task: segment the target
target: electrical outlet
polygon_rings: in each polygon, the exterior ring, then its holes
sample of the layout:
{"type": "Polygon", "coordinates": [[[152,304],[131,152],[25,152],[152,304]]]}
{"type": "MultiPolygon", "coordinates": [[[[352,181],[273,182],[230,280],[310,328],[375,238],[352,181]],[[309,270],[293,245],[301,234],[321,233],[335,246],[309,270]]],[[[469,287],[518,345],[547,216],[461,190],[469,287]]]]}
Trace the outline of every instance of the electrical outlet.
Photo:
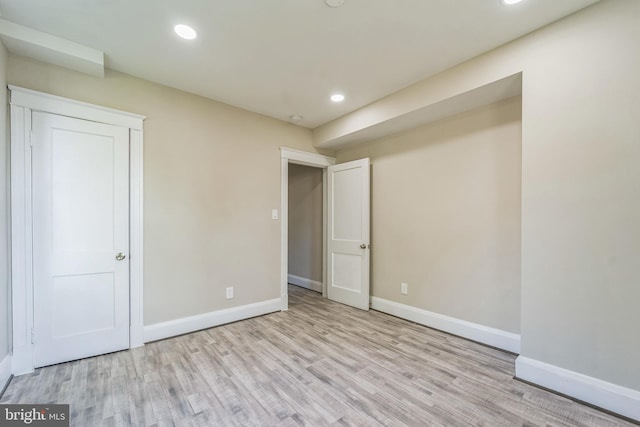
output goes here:
{"type": "Polygon", "coordinates": [[[408,294],[408,284],[403,282],[402,284],[401,282],[401,294],[406,295],[408,294]]]}
{"type": "Polygon", "coordinates": [[[232,287],[227,287],[226,290],[226,299],[232,299],[234,296],[234,288],[232,287]]]}

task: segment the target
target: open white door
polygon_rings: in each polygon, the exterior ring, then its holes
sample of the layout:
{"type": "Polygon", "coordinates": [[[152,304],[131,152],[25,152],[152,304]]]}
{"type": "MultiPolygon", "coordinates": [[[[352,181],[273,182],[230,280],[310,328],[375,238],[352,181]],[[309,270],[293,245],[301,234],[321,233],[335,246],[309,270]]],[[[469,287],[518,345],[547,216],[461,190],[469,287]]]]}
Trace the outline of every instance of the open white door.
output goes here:
{"type": "Polygon", "coordinates": [[[34,327],[32,339],[34,343],[34,362],[37,367],[101,354],[129,348],[129,130],[125,128],[46,113],[34,112],[32,137],[33,175],[33,247],[34,327]]]}
{"type": "Polygon", "coordinates": [[[370,290],[369,280],[370,198],[369,160],[365,158],[328,167],[328,198],[327,279],[327,297],[332,300],[364,310],[369,310],[370,290]]]}

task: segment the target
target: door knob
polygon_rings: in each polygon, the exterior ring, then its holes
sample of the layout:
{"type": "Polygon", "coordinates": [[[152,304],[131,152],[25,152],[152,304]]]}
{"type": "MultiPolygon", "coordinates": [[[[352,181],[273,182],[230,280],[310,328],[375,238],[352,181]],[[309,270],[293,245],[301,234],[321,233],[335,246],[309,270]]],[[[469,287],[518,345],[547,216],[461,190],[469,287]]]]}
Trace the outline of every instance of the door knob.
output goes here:
{"type": "Polygon", "coordinates": [[[362,249],[366,249],[367,247],[367,245],[363,243],[360,245],[361,250],[362,249]]]}
{"type": "Polygon", "coordinates": [[[125,259],[126,257],[127,256],[122,253],[117,253],[119,254],[116,254],[115,258],[117,259],[115,260],[121,261],[125,259]]]}

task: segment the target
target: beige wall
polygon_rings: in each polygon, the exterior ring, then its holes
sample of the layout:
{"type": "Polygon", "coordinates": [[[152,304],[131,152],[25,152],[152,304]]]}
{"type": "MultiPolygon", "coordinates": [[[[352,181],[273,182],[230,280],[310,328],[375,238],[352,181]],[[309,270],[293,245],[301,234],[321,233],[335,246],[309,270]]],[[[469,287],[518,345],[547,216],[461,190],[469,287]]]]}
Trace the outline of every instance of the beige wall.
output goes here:
{"type": "Polygon", "coordinates": [[[604,1],[541,33],[531,43],[524,74],[523,139],[522,355],[635,389],[640,391],[640,372],[638,368],[640,311],[638,304],[640,300],[640,107],[640,2],[636,0],[604,1]]]}
{"type": "Polygon", "coordinates": [[[8,100],[6,86],[6,78],[8,55],[5,47],[0,41],[0,362],[10,351],[10,330],[11,326],[10,317],[11,310],[10,301],[10,277],[9,273],[10,261],[9,220],[9,148],[7,108],[8,100]]]}
{"type": "Polygon", "coordinates": [[[319,142],[371,125],[372,117],[376,123],[519,72],[523,72],[522,107],[522,232],[521,319],[522,355],[583,374],[640,391],[640,371],[637,366],[637,356],[640,352],[637,328],[640,323],[640,268],[640,166],[640,109],[640,48],[640,0],[605,0],[552,25],[381,100],[314,131],[319,142]]]}
{"type": "Polygon", "coordinates": [[[145,325],[280,297],[280,222],[271,219],[271,210],[280,206],[280,146],[312,151],[310,132],[306,129],[170,88],[108,70],[104,80],[20,57],[9,56],[8,80],[11,84],[145,115],[144,132],[144,276],[144,321],[145,325]],[[235,286],[235,299],[226,300],[224,289],[229,286],[235,286]]]}
{"type": "Polygon", "coordinates": [[[322,231],[323,217],[322,169],[293,164],[289,164],[288,207],[288,273],[317,282],[322,282],[322,262],[323,240],[322,231]]]}
{"type": "Polygon", "coordinates": [[[520,331],[520,254],[521,98],[517,97],[445,120],[373,142],[362,147],[338,152],[338,162],[370,156],[372,164],[372,295],[434,312],[516,333],[520,331]],[[400,282],[409,283],[408,295],[400,294],[400,282]]]}

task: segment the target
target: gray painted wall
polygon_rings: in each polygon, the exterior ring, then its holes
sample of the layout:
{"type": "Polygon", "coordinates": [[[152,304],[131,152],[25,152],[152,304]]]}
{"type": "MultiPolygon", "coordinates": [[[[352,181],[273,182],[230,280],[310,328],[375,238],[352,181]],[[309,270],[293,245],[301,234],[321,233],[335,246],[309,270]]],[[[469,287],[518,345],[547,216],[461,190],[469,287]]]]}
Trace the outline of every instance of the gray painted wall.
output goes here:
{"type": "Polygon", "coordinates": [[[322,169],[298,165],[290,163],[289,167],[288,218],[288,267],[288,273],[317,282],[322,282],[322,257],[323,245],[322,226],[323,222],[322,213],[322,202],[323,198],[322,189],[322,169]]]}

